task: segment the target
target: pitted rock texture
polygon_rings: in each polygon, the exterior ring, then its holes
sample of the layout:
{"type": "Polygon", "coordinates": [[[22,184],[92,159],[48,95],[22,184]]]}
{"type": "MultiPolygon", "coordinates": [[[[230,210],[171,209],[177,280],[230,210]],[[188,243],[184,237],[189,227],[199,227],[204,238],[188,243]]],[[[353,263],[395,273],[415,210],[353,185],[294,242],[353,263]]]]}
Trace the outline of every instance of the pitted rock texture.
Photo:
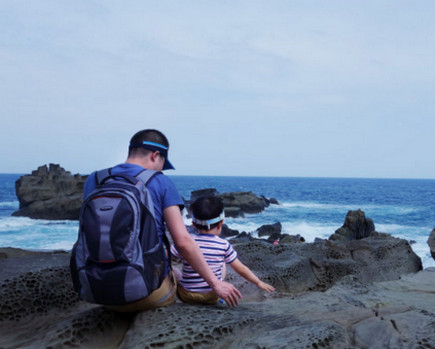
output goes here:
{"type": "MultiPolygon", "coordinates": [[[[406,240],[395,238],[387,234],[376,234],[367,239],[344,242],[333,242],[326,240],[314,243],[302,244],[285,244],[273,245],[257,240],[246,243],[232,244],[239,254],[240,260],[255,272],[261,279],[273,285],[279,292],[288,292],[294,294],[310,290],[326,290],[346,275],[354,275],[364,282],[371,282],[397,279],[403,274],[414,273],[422,269],[421,259],[413,252],[411,247],[406,240]]],[[[228,273],[229,280],[239,286],[247,282],[236,274],[228,273]]]]}
{"type": "Polygon", "coordinates": [[[5,321],[17,321],[30,315],[43,314],[54,308],[63,311],[68,309],[77,304],[79,300],[77,295],[71,286],[71,280],[68,266],[48,268],[37,272],[28,272],[12,278],[4,280],[0,288],[0,322],[5,321]]]}
{"type": "Polygon", "coordinates": [[[435,269],[407,276],[400,280],[366,285],[353,276],[348,276],[325,292],[311,292],[302,294],[296,297],[289,297],[282,294],[267,295],[265,301],[244,303],[237,308],[233,308],[179,304],[163,309],[140,313],[126,334],[119,348],[325,348],[435,348],[433,329],[435,318],[435,301],[433,294],[435,269]]]}
{"type": "Polygon", "coordinates": [[[36,219],[40,219],[61,220],[65,219],[72,220],[77,220],[79,216],[80,206],[81,208],[84,183],[87,177],[78,174],[73,175],[56,164],[50,164],[48,169],[46,165],[40,167],[31,174],[20,177],[15,183],[16,192],[20,205],[19,210],[13,213],[14,216],[24,216],[36,219]]]}
{"type": "MultiPolygon", "coordinates": [[[[435,322],[435,269],[415,273],[419,259],[413,253],[406,241],[379,234],[366,239],[344,243],[337,243],[325,240],[314,244],[281,244],[276,246],[256,241],[235,245],[241,260],[255,271],[257,275],[277,287],[276,293],[265,293],[243,279],[228,268],[228,280],[236,285],[244,295],[241,304],[234,309],[224,305],[206,306],[177,303],[169,307],[136,314],[121,314],[79,301],[72,288],[66,259],[48,259],[29,265],[44,265],[44,269],[24,273],[17,271],[17,275],[0,278],[0,348],[196,348],[427,348],[435,348],[433,329],[435,322]],[[374,280],[397,280],[373,283],[374,280]]],[[[0,275],[7,262],[10,269],[14,260],[17,266],[22,258],[41,259],[38,254],[18,256],[8,251],[14,258],[0,258],[0,275]]]]}

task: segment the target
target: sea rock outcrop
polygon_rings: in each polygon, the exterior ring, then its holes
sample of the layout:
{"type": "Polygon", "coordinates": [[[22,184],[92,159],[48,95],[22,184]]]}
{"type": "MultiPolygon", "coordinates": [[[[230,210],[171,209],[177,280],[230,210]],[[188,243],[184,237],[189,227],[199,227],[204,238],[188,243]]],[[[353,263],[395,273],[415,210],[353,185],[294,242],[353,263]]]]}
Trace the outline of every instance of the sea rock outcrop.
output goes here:
{"type": "Polygon", "coordinates": [[[435,229],[433,229],[429,237],[428,241],[427,241],[429,246],[432,258],[434,258],[435,260],[435,229]]]}
{"type": "Polygon", "coordinates": [[[349,211],[346,216],[345,221],[342,227],[336,230],[334,234],[329,237],[330,240],[357,240],[369,237],[371,233],[375,231],[375,227],[372,219],[365,217],[365,213],[361,210],[357,210],[353,211],[349,211]]]}
{"type": "Polygon", "coordinates": [[[190,200],[184,200],[187,208],[189,209],[190,203],[203,196],[216,196],[222,199],[224,206],[225,216],[234,218],[243,217],[246,213],[250,214],[263,212],[262,211],[271,204],[279,204],[278,200],[273,198],[269,199],[263,196],[258,196],[251,192],[244,192],[240,191],[236,192],[231,192],[219,193],[215,188],[205,188],[207,189],[202,189],[191,192],[191,196],[190,200]]]}
{"type": "Polygon", "coordinates": [[[261,226],[257,229],[257,233],[259,237],[275,235],[280,235],[282,230],[282,224],[279,222],[275,222],[277,223],[270,224],[266,224],[261,226]]]}
{"type": "Polygon", "coordinates": [[[77,220],[82,202],[83,189],[84,183],[87,177],[78,174],[73,175],[56,164],[50,164],[48,168],[46,165],[40,167],[29,175],[22,176],[17,180],[15,185],[17,197],[20,205],[19,210],[13,213],[14,216],[24,216],[36,219],[63,220],[77,220]]]}
{"type": "Polygon", "coordinates": [[[228,268],[227,280],[235,285],[243,294],[241,305],[233,309],[223,305],[204,307],[177,303],[167,308],[133,314],[121,314],[80,301],[73,290],[68,268],[69,253],[27,253],[10,249],[0,249],[0,348],[76,347],[97,348],[150,348],[154,347],[177,348],[236,348],[245,347],[304,348],[308,347],[343,348],[377,347],[372,334],[376,332],[382,348],[413,347],[424,344],[429,349],[434,342],[435,304],[434,296],[435,279],[433,270],[416,274],[421,268],[421,259],[415,255],[407,241],[384,234],[372,233],[370,237],[358,240],[346,241],[323,240],[313,243],[272,245],[264,241],[254,240],[246,242],[234,241],[234,248],[238,251],[240,259],[262,279],[274,285],[277,291],[267,295],[228,268]]]}

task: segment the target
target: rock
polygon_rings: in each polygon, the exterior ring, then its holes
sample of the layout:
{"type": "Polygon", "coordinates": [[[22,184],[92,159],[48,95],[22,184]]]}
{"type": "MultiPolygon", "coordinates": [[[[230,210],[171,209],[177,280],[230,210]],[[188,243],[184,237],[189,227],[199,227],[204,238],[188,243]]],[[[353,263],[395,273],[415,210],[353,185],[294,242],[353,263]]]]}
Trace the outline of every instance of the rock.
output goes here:
{"type": "Polygon", "coordinates": [[[52,260],[48,252],[40,270],[24,271],[13,266],[36,265],[30,260],[41,260],[41,254],[25,254],[21,251],[0,250],[6,257],[0,260],[0,274],[7,268],[16,273],[5,279],[0,277],[0,348],[76,347],[97,348],[143,348],[148,347],[183,348],[243,348],[254,347],[277,348],[365,348],[380,347],[384,348],[429,347],[435,342],[433,327],[435,320],[435,268],[416,273],[421,267],[421,262],[406,241],[384,234],[374,235],[364,239],[338,242],[323,240],[316,243],[273,245],[257,240],[233,244],[242,262],[252,269],[261,279],[274,285],[278,291],[269,294],[259,290],[228,268],[227,279],[242,292],[243,298],[239,307],[190,305],[179,302],[166,308],[132,314],[120,314],[98,306],[81,302],[72,289],[67,260],[52,260]]]}
{"type": "Polygon", "coordinates": [[[343,226],[335,231],[335,233],[328,238],[331,240],[347,240],[362,239],[370,236],[371,233],[375,231],[375,227],[372,219],[365,217],[365,213],[361,210],[354,211],[350,211],[348,212],[343,226]]]}
{"type": "Polygon", "coordinates": [[[240,207],[224,207],[224,211],[225,217],[238,218],[245,218],[244,213],[240,207]]]}
{"type": "Polygon", "coordinates": [[[284,234],[277,233],[273,233],[265,240],[270,243],[275,243],[276,241],[279,242],[281,238],[283,235],[284,234]]]}
{"type": "Polygon", "coordinates": [[[259,213],[263,211],[267,206],[263,198],[259,197],[251,192],[229,192],[216,195],[223,200],[224,207],[239,207],[243,213],[259,213]]]}
{"type": "MultiPolygon", "coordinates": [[[[244,217],[246,213],[260,213],[270,204],[270,200],[263,196],[259,197],[251,192],[235,192],[219,193],[215,188],[207,188],[194,191],[192,191],[190,200],[183,199],[188,211],[188,216],[191,216],[190,208],[190,204],[200,197],[209,196],[216,196],[222,199],[224,206],[225,216],[235,218],[244,217]]],[[[275,198],[274,201],[278,202],[275,198]]]]}
{"type": "Polygon", "coordinates": [[[282,230],[282,224],[279,222],[277,222],[273,224],[268,224],[260,226],[256,231],[259,237],[266,236],[276,235],[277,233],[279,236],[282,230]]]}
{"type": "Polygon", "coordinates": [[[218,192],[215,188],[205,188],[207,189],[203,189],[192,191],[191,194],[190,203],[194,202],[196,200],[201,197],[208,196],[215,196],[219,193],[218,192]]]}
{"type": "Polygon", "coordinates": [[[431,233],[429,237],[428,242],[427,240],[429,246],[432,258],[434,258],[435,260],[435,228],[434,228],[431,233]]]}
{"type": "Polygon", "coordinates": [[[272,204],[279,205],[279,201],[278,200],[274,198],[270,198],[269,200],[271,205],[272,204]]]}
{"type": "Polygon", "coordinates": [[[280,245],[281,244],[290,243],[301,243],[305,242],[305,239],[301,236],[299,234],[295,235],[282,234],[279,240],[280,245]]]}
{"type": "Polygon", "coordinates": [[[233,238],[231,240],[232,243],[239,243],[248,242],[256,240],[248,233],[244,231],[242,232],[233,238]]]}
{"type": "Polygon", "coordinates": [[[240,233],[238,232],[240,231],[232,229],[227,226],[229,225],[223,224],[221,235],[222,238],[224,238],[236,236],[240,233]]]}
{"type": "Polygon", "coordinates": [[[19,210],[13,213],[14,216],[24,216],[36,219],[63,220],[77,220],[82,202],[83,188],[87,176],[73,175],[58,165],[50,164],[48,169],[46,165],[40,167],[30,175],[26,175],[19,178],[16,182],[16,194],[20,203],[19,210]]]}

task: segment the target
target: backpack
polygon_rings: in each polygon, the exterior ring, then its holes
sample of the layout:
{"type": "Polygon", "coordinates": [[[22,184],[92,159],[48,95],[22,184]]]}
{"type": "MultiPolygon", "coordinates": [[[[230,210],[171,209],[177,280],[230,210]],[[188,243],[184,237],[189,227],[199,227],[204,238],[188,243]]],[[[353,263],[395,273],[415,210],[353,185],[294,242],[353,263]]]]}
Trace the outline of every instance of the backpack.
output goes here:
{"type": "Polygon", "coordinates": [[[163,239],[159,238],[154,213],[154,208],[151,196],[146,185],[153,176],[161,172],[150,170],[145,170],[134,177],[122,174],[111,174],[110,168],[96,172],[96,187],[84,201],[80,210],[78,239],[73,248],[70,267],[74,287],[82,299],[88,302],[106,305],[122,305],[134,302],[146,297],[154,290],[160,286],[165,276],[166,263],[170,263],[170,255],[169,241],[164,233],[163,239]],[[169,257],[166,258],[164,243],[169,257]]]}

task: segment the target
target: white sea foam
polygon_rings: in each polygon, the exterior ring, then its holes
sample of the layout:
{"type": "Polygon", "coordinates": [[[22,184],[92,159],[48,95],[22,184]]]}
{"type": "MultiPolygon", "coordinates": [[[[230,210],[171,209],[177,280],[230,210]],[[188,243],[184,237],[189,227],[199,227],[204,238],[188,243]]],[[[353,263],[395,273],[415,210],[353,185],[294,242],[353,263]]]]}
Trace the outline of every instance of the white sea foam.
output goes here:
{"type": "Polygon", "coordinates": [[[29,218],[23,217],[4,217],[0,219],[0,232],[5,231],[17,231],[30,226],[35,226],[40,224],[40,220],[33,220],[29,218]]]}
{"type": "Polygon", "coordinates": [[[275,205],[269,206],[273,209],[292,209],[315,210],[323,210],[327,211],[331,210],[336,211],[341,211],[356,210],[360,209],[364,211],[370,211],[375,212],[379,211],[385,213],[407,214],[408,213],[417,212],[421,209],[413,207],[401,207],[389,205],[363,204],[326,204],[314,202],[283,202],[279,205],[275,205]]]}
{"type": "Polygon", "coordinates": [[[7,201],[5,202],[0,202],[0,208],[5,208],[18,209],[19,207],[19,201],[11,201],[7,202],[7,201]]]}

